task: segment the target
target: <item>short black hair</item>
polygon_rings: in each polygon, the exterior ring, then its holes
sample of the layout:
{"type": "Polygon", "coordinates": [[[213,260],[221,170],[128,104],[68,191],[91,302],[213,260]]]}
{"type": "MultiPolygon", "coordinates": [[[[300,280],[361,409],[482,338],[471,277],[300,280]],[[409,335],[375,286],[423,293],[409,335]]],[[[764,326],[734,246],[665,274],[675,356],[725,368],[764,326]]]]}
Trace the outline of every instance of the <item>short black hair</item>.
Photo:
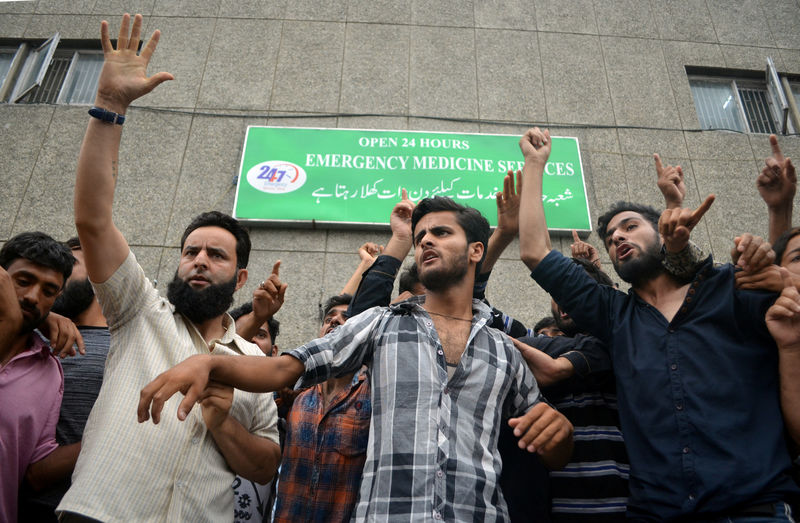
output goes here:
{"type": "Polygon", "coordinates": [[[780,266],[784,254],[790,240],[796,236],[800,235],[800,227],[793,227],[781,235],[775,242],[773,246],[773,249],[775,253],[775,263],[780,266]]]}
{"type": "Polygon", "coordinates": [[[420,284],[418,270],[415,262],[413,263],[401,273],[399,280],[399,293],[401,294],[406,291],[413,294],[415,285],[420,284]]]}
{"type": "Polygon", "coordinates": [[[577,265],[581,266],[590,277],[602,285],[613,287],[614,283],[608,275],[594,264],[585,259],[579,258],[570,258],[577,265]]]}
{"type": "Polygon", "coordinates": [[[0,266],[7,270],[14,261],[21,258],[54,270],[62,274],[65,284],[71,274],[76,260],[68,248],[45,233],[36,231],[20,233],[9,240],[0,250],[0,266]]]}
{"type": "Polygon", "coordinates": [[[321,321],[327,316],[331,309],[337,306],[342,305],[348,305],[352,302],[353,296],[350,294],[345,293],[330,297],[324,303],[322,307],[322,314],[321,321]]]}
{"type": "Polygon", "coordinates": [[[228,231],[235,237],[236,243],[237,268],[242,269],[246,268],[249,260],[251,245],[249,234],[245,228],[234,218],[224,213],[217,211],[209,211],[196,216],[186,228],[181,239],[180,246],[182,251],[186,240],[189,234],[195,230],[202,227],[216,226],[224,229],[228,231]]]}
{"type": "Polygon", "coordinates": [[[538,321],[533,328],[534,333],[538,334],[540,330],[546,328],[551,327],[555,327],[556,323],[555,319],[551,316],[546,316],[538,321]]]}
{"type": "Polygon", "coordinates": [[[607,228],[609,223],[614,216],[623,212],[629,211],[638,213],[651,223],[655,231],[658,232],[658,225],[660,214],[657,210],[650,206],[624,201],[618,201],[605,213],[599,217],[597,221],[598,227],[597,231],[598,235],[605,245],[607,234],[607,228]]]}
{"type": "MultiPolygon", "coordinates": [[[[243,304],[236,308],[229,311],[229,313],[235,322],[239,318],[252,312],[253,308],[252,305],[252,301],[243,304]]],[[[273,317],[272,317],[267,320],[268,328],[273,345],[279,333],[280,322],[273,317]]]]}
{"type": "Polygon", "coordinates": [[[412,214],[412,235],[420,218],[431,212],[453,212],[460,227],[464,230],[468,243],[480,242],[484,245],[483,256],[477,265],[475,275],[479,274],[482,263],[486,255],[490,230],[489,224],[485,217],[476,209],[460,205],[451,198],[439,196],[422,199],[416,206],[412,214]]]}

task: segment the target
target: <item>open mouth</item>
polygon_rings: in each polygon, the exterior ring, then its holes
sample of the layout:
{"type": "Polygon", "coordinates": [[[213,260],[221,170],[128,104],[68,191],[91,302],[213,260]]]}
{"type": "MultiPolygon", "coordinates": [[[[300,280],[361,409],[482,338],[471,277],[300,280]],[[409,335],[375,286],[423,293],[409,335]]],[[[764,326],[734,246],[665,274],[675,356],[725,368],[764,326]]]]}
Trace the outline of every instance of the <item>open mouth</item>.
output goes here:
{"type": "Polygon", "coordinates": [[[423,252],[422,257],[422,263],[423,265],[433,260],[438,258],[438,256],[435,252],[431,250],[428,250],[423,252]]]}
{"type": "Polygon", "coordinates": [[[623,261],[633,255],[634,249],[631,245],[627,244],[622,244],[617,247],[617,257],[618,261],[623,261]]]}

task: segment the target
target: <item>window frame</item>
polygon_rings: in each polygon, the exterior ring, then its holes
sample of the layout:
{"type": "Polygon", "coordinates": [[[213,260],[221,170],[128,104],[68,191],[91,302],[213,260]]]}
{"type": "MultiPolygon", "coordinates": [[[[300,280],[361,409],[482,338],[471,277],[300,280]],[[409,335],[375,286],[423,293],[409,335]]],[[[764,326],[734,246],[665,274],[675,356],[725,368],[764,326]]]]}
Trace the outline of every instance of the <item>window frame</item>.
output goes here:
{"type": "MultiPolygon", "coordinates": [[[[60,35],[57,31],[56,33],[35,49],[28,51],[25,57],[25,62],[19,72],[14,79],[14,87],[9,97],[9,103],[16,103],[34,89],[40,85],[50,66],[54,54],[60,40],[60,35]],[[44,52],[44,58],[37,66],[37,57],[44,52]],[[25,85],[31,78],[35,78],[31,84],[26,86],[25,85]]],[[[23,51],[22,44],[19,51],[23,51]]]]}

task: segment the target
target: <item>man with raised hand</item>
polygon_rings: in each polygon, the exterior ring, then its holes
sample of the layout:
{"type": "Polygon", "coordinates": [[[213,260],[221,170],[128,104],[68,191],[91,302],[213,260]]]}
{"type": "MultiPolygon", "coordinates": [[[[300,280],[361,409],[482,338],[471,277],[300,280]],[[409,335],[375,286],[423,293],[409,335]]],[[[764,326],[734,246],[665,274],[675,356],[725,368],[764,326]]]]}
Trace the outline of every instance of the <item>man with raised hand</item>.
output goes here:
{"type": "Polygon", "coordinates": [[[248,234],[234,218],[215,211],[198,215],[183,232],[177,273],[168,286],[168,299],[162,298],[147,278],[111,217],[123,116],[130,103],[172,76],[165,72],[146,77],[146,67],[159,39],[158,30],[137,56],[142,20],[141,14],[133,19],[123,16],[116,50],[110,44],[107,21],[100,24],[104,63],[98,83],[98,90],[78,162],[74,204],[76,225],[88,274],[109,325],[111,340],[104,382],[84,432],[81,453],[75,467],[72,485],[57,508],[62,520],[171,521],[231,521],[234,512],[231,486],[235,473],[264,484],[274,475],[280,456],[274,403],[270,396],[242,393],[215,382],[207,385],[202,406],[185,424],[172,420],[159,427],[138,424],[129,413],[137,401],[139,389],[159,373],[194,354],[254,355],[267,360],[256,346],[239,337],[227,311],[235,291],[246,283],[250,242],[248,234]]]}
{"type": "MultiPolygon", "coordinates": [[[[538,454],[553,468],[564,465],[572,449],[571,424],[560,414],[542,401],[535,380],[511,342],[501,333],[488,327],[489,307],[472,298],[474,279],[484,254],[489,232],[488,222],[475,210],[464,207],[447,198],[437,197],[420,201],[410,216],[416,263],[427,293],[392,306],[370,308],[327,335],[277,358],[224,358],[213,356],[196,356],[167,371],[142,390],[138,412],[139,420],[159,422],[165,401],[181,390],[185,395],[178,412],[179,419],[185,419],[197,401],[202,401],[208,378],[251,391],[272,391],[300,380],[298,386],[306,386],[358,370],[364,362],[371,368],[372,414],[366,463],[354,517],[357,521],[383,519],[414,521],[426,519],[453,521],[508,521],[506,506],[497,483],[501,465],[497,449],[498,428],[505,413],[521,447],[538,454]]],[[[385,250],[391,252],[391,239],[385,250]]]]}
{"type": "MultiPolygon", "coordinates": [[[[685,518],[732,518],[761,516],[760,521],[790,521],[786,497],[796,489],[787,473],[790,463],[783,432],[779,396],[789,392],[778,388],[778,352],[763,319],[775,296],[734,289],[734,266],[715,267],[709,256],[690,283],[680,281],[661,268],[661,246],[674,253],[685,248],[692,230],[714,200],[709,196],[697,210],[674,208],[661,215],[649,207],[621,202],[599,218],[598,232],[619,275],[632,285],[628,294],[597,284],[580,268],[547,245],[547,229],[541,199],[542,175],[550,150],[550,134],[537,128],[527,131],[519,143],[525,158],[522,208],[520,214],[520,248],[522,260],[532,271],[531,275],[582,328],[609,344],[616,379],[621,423],[631,463],[629,518],[657,521],[685,518]]],[[[753,268],[752,248],[743,247],[741,266],[753,268]]]]}

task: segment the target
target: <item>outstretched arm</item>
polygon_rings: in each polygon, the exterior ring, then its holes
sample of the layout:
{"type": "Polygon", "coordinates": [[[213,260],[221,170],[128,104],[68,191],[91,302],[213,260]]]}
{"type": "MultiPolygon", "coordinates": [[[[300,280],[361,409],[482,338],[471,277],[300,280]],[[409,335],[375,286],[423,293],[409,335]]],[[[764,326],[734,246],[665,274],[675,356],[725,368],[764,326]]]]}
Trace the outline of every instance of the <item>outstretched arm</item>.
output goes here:
{"type": "Polygon", "coordinates": [[[138,409],[138,422],[147,421],[152,413],[153,422],[158,423],[165,402],[178,391],[185,396],[179,406],[178,416],[183,421],[195,404],[202,400],[210,380],[212,380],[251,392],[270,392],[293,386],[304,370],[304,364],[297,359],[288,355],[266,358],[262,356],[247,356],[195,355],[161,374],[141,391],[138,409]]]}
{"type": "Polygon", "coordinates": [[[793,199],[796,193],[797,181],[796,172],[790,158],[784,157],[775,135],[770,135],[769,139],[772,152],[772,156],[765,160],[765,166],[757,178],[756,183],[759,193],[767,205],[769,217],[769,241],[773,243],[786,231],[791,228],[793,205],[793,199]]]}
{"type": "MultiPolygon", "coordinates": [[[[111,276],[127,257],[129,249],[126,241],[112,221],[112,205],[118,169],[118,156],[122,130],[121,125],[90,118],[78,161],[74,200],[75,220],[90,279],[96,282],[104,282],[111,276]]],[[[134,17],[132,27],[130,16],[126,13],[122,19],[116,50],[111,45],[107,21],[101,22],[101,40],[104,56],[104,62],[98,82],[98,89],[95,100],[96,107],[124,115],[131,102],[149,92],[162,82],[174,78],[168,73],[162,72],[150,77],[146,77],[146,67],[156,47],[160,34],[156,30],[139,56],[137,53],[141,34],[142,18],[139,14],[134,17]]]]}
{"type": "Polygon", "coordinates": [[[774,304],[768,309],[765,319],[768,328],[778,347],[779,355],[780,393],[781,405],[787,430],[796,443],[800,443],[800,381],[798,377],[800,373],[800,295],[787,269],[781,267],[780,271],[782,276],[784,287],[781,294],[774,304]]]}
{"type": "Polygon", "coordinates": [[[550,153],[551,145],[549,130],[542,131],[537,127],[527,131],[520,140],[520,147],[525,159],[522,178],[523,182],[520,207],[520,252],[521,258],[528,268],[533,270],[538,264],[550,251],[549,236],[542,201],[542,180],[544,169],[550,153]]]}
{"type": "Polygon", "coordinates": [[[481,267],[481,274],[490,272],[502,253],[518,234],[519,226],[519,212],[522,183],[522,171],[518,170],[516,174],[516,185],[514,172],[509,170],[503,181],[503,191],[497,193],[496,198],[498,224],[488,241],[486,254],[481,267]]]}

